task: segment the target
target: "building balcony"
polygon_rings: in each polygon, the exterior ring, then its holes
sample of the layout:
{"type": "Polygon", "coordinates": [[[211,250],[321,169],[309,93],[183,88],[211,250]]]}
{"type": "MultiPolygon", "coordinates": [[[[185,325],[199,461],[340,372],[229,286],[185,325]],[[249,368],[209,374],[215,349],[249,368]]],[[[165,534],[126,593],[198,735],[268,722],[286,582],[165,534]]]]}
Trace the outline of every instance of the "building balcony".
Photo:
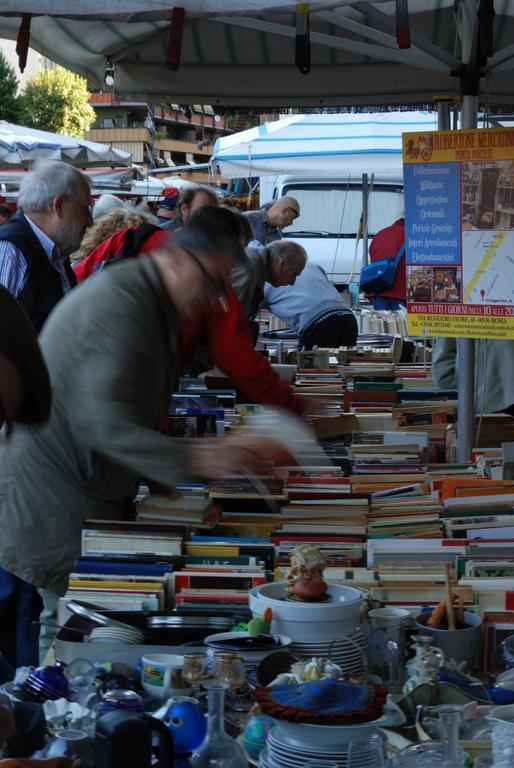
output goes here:
{"type": "Polygon", "coordinates": [[[160,150],[174,152],[185,153],[210,157],[212,155],[213,145],[207,146],[200,149],[198,148],[197,143],[168,138],[161,138],[156,136],[154,143],[155,150],[160,150]]]}
{"type": "Polygon", "coordinates": [[[89,130],[86,134],[86,139],[102,143],[137,142],[152,144],[152,135],[149,128],[139,127],[137,128],[94,128],[89,130]]]}

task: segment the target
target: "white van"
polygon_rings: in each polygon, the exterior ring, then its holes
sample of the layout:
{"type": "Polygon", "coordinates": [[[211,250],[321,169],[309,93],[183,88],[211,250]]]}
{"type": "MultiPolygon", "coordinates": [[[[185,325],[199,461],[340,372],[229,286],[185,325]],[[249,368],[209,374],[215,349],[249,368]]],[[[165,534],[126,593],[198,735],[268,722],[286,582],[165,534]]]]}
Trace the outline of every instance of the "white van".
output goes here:
{"type": "MultiPolygon", "coordinates": [[[[358,282],[362,258],[362,238],[356,249],[357,235],[363,204],[361,176],[333,177],[295,176],[261,176],[260,181],[260,204],[264,205],[285,195],[290,195],[298,200],[301,207],[301,215],[290,227],[283,230],[284,237],[299,243],[306,249],[309,259],[321,265],[335,284],[346,285],[351,281],[358,282]]],[[[403,215],[404,208],[403,193],[403,181],[401,177],[382,179],[375,177],[369,197],[368,229],[369,243],[373,235],[381,229],[391,224],[403,215]]]]}

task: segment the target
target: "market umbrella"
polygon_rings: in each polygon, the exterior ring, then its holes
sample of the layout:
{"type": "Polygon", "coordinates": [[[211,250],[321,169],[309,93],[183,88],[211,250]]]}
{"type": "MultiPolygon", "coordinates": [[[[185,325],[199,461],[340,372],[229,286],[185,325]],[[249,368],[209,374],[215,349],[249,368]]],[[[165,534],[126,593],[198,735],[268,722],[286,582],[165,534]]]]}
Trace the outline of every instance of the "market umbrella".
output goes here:
{"type": "Polygon", "coordinates": [[[103,144],[70,137],[17,125],[4,121],[0,121],[0,169],[28,167],[35,161],[39,159],[49,159],[62,160],[81,168],[97,166],[132,166],[132,157],[131,153],[103,144]]]}

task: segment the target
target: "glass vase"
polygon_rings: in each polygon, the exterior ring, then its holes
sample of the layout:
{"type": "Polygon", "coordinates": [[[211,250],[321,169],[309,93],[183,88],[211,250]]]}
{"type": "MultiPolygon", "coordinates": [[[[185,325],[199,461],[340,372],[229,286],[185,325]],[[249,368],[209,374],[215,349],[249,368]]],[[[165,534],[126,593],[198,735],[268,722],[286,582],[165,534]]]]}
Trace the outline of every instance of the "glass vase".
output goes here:
{"type": "Polygon", "coordinates": [[[202,687],[208,691],[208,720],[207,735],[205,741],[194,753],[189,762],[193,768],[247,768],[248,762],[242,747],[233,739],[226,734],[224,724],[224,702],[225,692],[230,686],[227,682],[216,679],[210,679],[202,682],[202,687]]]}

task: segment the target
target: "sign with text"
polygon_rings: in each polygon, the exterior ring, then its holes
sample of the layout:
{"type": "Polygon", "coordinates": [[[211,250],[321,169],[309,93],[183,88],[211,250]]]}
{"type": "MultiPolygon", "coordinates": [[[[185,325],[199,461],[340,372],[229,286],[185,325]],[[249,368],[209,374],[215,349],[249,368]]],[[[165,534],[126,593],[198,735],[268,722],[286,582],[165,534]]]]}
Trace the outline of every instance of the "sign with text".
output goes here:
{"type": "Polygon", "coordinates": [[[403,134],[408,329],[410,335],[418,336],[514,339],[514,128],[412,133],[403,134]]]}

